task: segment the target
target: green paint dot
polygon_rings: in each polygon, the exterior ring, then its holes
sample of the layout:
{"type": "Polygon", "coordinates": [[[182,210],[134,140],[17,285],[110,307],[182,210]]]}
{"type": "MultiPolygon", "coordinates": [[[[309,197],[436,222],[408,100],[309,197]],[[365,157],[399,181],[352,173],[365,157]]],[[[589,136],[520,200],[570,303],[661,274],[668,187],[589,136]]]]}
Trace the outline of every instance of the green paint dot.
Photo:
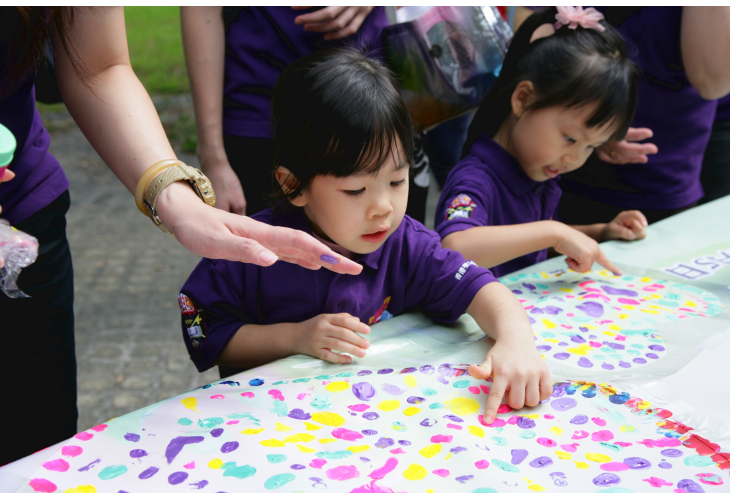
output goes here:
{"type": "Polygon", "coordinates": [[[515,473],[519,472],[518,468],[508,463],[498,459],[494,459],[491,461],[492,465],[493,465],[506,472],[515,473]]]}
{"type": "Polygon", "coordinates": [[[342,373],[336,374],[336,377],[347,378],[345,377],[350,377],[354,376],[354,373],[350,372],[344,372],[342,373]]]}
{"type": "Polygon", "coordinates": [[[435,389],[425,386],[421,386],[421,391],[424,396],[433,396],[437,394],[437,392],[435,389]]]}
{"type": "Polygon", "coordinates": [[[497,491],[495,489],[487,487],[481,487],[483,488],[478,488],[471,491],[471,493],[497,493],[497,491]]]}
{"type": "Polygon", "coordinates": [[[453,383],[453,386],[457,388],[463,388],[468,387],[471,385],[470,381],[466,380],[461,380],[453,383]]]}
{"type": "Polygon", "coordinates": [[[715,463],[710,456],[703,456],[697,455],[695,456],[690,456],[685,458],[684,463],[689,466],[698,467],[706,467],[714,464],[715,463]]]}
{"type": "Polygon", "coordinates": [[[245,466],[234,467],[226,469],[222,476],[230,476],[235,477],[240,479],[244,479],[252,476],[256,473],[256,469],[248,465],[243,465],[245,466]]]}
{"type": "Polygon", "coordinates": [[[519,438],[520,437],[524,439],[530,439],[535,437],[536,435],[536,433],[527,429],[519,434],[519,438]]]}
{"type": "Polygon", "coordinates": [[[271,454],[267,455],[267,460],[271,463],[280,463],[286,460],[288,456],[281,454],[271,454]]]}
{"type": "Polygon", "coordinates": [[[116,465],[114,466],[110,466],[103,469],[98,475],[99,478],[103,480],[109,480],[117,477],[127,472],[127,467],[123,465],[116,465]]]}
{"type": "Polygon", "coordinates": [[[296,379],[291,383],[304,383],[309,381],[311,379],[309,378],[299,378],[301,379],[296,379]]]}
{"type": "Polygon", "coordinates": [[[330,379],[333,377],[330,375],[324,374],[314,377],[314,378],[318,380],[323,380],[330,379]]]}
{"type": "Polygon", "coordinates": [[[495,436],[494,435],[491,439],[496,445],[501,446],[506,446],[507,442],[506,438],[495,436]]]}
{"type": "Polygon", "coordinates": [[[270,490],[277,489],[286,484],[294,480],[295,476],[289,473],[284,473],[282,474],[278,474],[268,479],[264,484],[265,488],[270,490]]]}
{"type": "Polygon", "coordinates": [[[177,423],[181,425],[190,425],[193,423],[192,420],[182,417],[184,418],[179,419],[177,423]]]}
{"type": "Polygon", "coordinates": [[[431,409],[437,409],[444,408],[444,405],[441,403],[433,403],[428,407],[431,409]]]}
{"type": "Polygon", "coordinates": [[[198,421],[198,425],[203,428],[212,428],[223,423],[223,419],[218,417],[213,417],[198,421]]]}
{"type": "Polygon", "coordinates": [[[225,470],[236,466],[236,462],[234,461],[229,461],[231,462],[227,462],[222,465],[221,468],[225,470]]]}
{"type": "Polygon", "coordinates": [[[286,384],[289,382],[287,381],[278,381],[272,384],[273,385],[277,385],[286,384]]]}

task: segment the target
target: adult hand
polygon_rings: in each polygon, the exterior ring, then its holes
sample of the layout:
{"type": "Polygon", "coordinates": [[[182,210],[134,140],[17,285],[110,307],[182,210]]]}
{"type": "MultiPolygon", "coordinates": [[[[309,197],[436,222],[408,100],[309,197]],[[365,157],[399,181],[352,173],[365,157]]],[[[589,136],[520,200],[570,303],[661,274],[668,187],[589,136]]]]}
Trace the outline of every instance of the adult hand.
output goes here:
{"type": "Polygon", "coordinates": [[[160,218],[185,248],[203,257],[243,262],[263,266],[270,266],[279,259],[314,270],[324,267],[338,273],[356,275],[362,271],[362,266],[336,253],[310,235],[294,229],[271,226],[246,217],[222,211],[202,203],[186,183],[176,182],[164,189],[158,198],[157,207],[160,218]]]}
{"type": "Polygon", "coordinates": [[[309,320],[296,324],[295,334],[292,340],[296,352],[309,355],[335,364],[349,364],[353,360],[348,356],[332,352],[335,350],[361,358],[365,356],[365,350],[369,347],[370,343],[358,334],[366,334],[370,333],[370,327],[360,322],[358,318],[354,317],[347,313],[338,314],[321,314],[309,320]]]}
{"type": "MultiPolygon", "coordinates": [[[[356,33],[369,13],[372,11],[373,7],[358,6],[354,7],[330,6],[305,14],[296,17],[294,21],[296,25],[303,25],[304,30],[313,32],[324,33],[324,40],[334,40],[341,39],[356,33]]],[[[291,9],[298,10],[312,9],[312,7],[295,6],[291,9]]]]}
{"type": "Polygon", "coordinates": [[[636,141],[640,141],[653,137],[653,131],[647,128],[629,128],[627,133],[624,139],[618,142],[614,141],[608,143],[598,148],[597,153],[598,157],[603,161],[614,164],[641,163],[647,163],[648,159],[647,155],[657,153],[658,149],[656,145],[651,143],[639,143],[636,141]]]}
{"type": "Polygon", "coordinates": [[[605,241],[622,239],[630,241],[643,239],[646,235],[646,229],[648,222],[644,214],[637,210],[632,210],[619,213],[603,230],[601,240],[605,241]]]}
{"type": "Polygon", "coordinates": [[[210,180],[216,195],[216,208],[229,212],[241,215],[246,215],[246,199],[239,179],[228,162],[224,161],[214,165],[211,164],[203,165],[203,170],[210,180]]]}
{"type": "Polygon", "coordinates": [[[565,224],[559,241],[554,247],[556,252],[566,255],[565,261],[570,268],[577,272],[586,272],[590,271],[594,262],[596,262],[615,274],[619,275],[623,273],[604,255],[598,243],[592,238],[581,232],[566,225],[565,224]]]}

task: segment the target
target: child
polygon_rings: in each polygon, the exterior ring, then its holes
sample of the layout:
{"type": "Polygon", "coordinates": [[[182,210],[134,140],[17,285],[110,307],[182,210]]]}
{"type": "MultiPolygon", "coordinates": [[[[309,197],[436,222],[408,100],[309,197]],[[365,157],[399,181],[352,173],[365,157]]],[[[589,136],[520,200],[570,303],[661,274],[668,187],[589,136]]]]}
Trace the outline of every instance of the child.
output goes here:
{"type": "Polygon", "coordinates": [[[555,12],[535,12],[519,29],[512,43],[501,76],[482,104],[478,114],[489,120],[474,120],[483,129],[470,131],[470,136],[481,133],[471,145],[469,153],[449,173],[437,207],[435,226],[445,247],[458,251],[481,266],[489,268],[498,277],[546,259],[549,246],[565,256],[570,269],[582,272],[590,270],[594,260],[616,274],[621,273],[602,253],[597,242],[615,239],[640,239],[645,236],[646,218],[638,211],[624,211],[609,223],[584,226],[568,226],[554,220],[561,192],[557,180],[561,174],[581,167],[595,148],[609,141],[623,138],[633,118],[637,96],[637,70],[627,56],[625,44],[616,30],[598,21],[604,17],[593,9],[564,12],[560,6],[557,19],[570,23],[563,15],[576,15],[580,23],[545,24],[555,12]]]}
{"type": "Polygon", "coordinates": [[[254,216],[256,220],[313,234],[337,252],[342,252],[363,265],[364,270],[359,276],[339,275],[326,270],[312,271],[281,261],[267,268],[230,261],[202,259],[183,287],[180,296],[184,339],[191,357],[200,372],[214,364],[248,368],[295,354],[305,354],[334,363],[352,363],[349,355],[363,358],[370,343],[361,336],[369,333],[371,325],[395,315],[419,310],[443,322],[453,322],[467,311],[496,343],[480,366],[472,365],[469,371],[478,378],[494,377],[485,417],[491,423],[504,394],[512,407],[534,406],[552,393],[549,371],[535,347],[529,322],[519,302],[489,271],[474,265],[456,252],[442,249],[438,235],[404,214],[408,197],[408,177],[412,159],[413,127],[391,73],[383,65],[352,49],[333,49],[310,54],[287,67],[278,80],[273,97],[275,177],[280,203],[254,216]]]}

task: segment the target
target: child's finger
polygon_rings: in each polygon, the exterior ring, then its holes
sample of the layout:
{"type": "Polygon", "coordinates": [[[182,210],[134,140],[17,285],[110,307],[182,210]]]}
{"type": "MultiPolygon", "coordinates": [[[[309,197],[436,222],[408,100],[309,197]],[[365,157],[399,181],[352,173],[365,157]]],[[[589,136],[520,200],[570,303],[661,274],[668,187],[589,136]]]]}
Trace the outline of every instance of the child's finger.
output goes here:
{"type": "Polygon", "coordinates": [[[603,253],[599,248],[599,252],[596,258],[596,262],[608,270],[616,275],[623,275],[619,268],[614,265],[603,253]]]}
{"type": "Polygon", "coordinates": [[[365,350],[370,343],[366,341],[352,332],[348,332],[352,337],[345,339],[339,336],[328,336],[324,341],[324,346],[327,348],[332,349],[358,357],[363,358],[366,354],[365,350]]]}
{"type": "Polygon", "coordinates": [[[525,388],[524,383],[521,382],[517,384],[512,384],[509,390],[507,397],[507,402],[511,408],[516,409],[520,409],[524,406],[525,398],[525,388]]]}
{"type": "Polygon", "coordinates": [[[469,374],[474,378],[482,380],[485,380],[491,376],[491,360],[485,360],[485,362],[480,365],[472,364],[468,369],[469,374]]]}
{"type": "Polygon", "coordinates": [[[552,394],[553,387],[551,378],[548,372],[540,379],[540,401],[544,401],[548,399],[552,394]]]}
{"type": "Polygon", "coordinates": [[[321,355],[319,357],[324,360],[334,364],[348,364],[352,363],[352,359],[348,356],[343,355],[332,352],[330,349],[324,348],[320,350],[321,355]]]}
{"type": "Polygon", "coordinates": [[[484,416],[484,422],[489,425],[493,422],[497,414],[498,409],[501,404],[506,391],[507,381],[502,377],[495,379],[491,387],[484,416]]]}
{"type": "Polygon", "coordinates": [[[539,380],[537,381],[531,381],[527,386],[525,392],[525,398],[524,405],[532,407],[538,405],[540,400],[540,389],[539,380]]]}
{"type": "Polygon", "coordinates": [[[333,317],[331,324],[338,326],[363,334],[368,334],[370,331],[370,327],[361,322],[356,317],[352,316],[347,313],[342,313],[333,317]]]}
{"type": "Polygon", "coordinates": [[[577,272],[583,272],[580,268],[578,261],[570,257],[565,257],[565,261],[569,268],[577,272]]]}

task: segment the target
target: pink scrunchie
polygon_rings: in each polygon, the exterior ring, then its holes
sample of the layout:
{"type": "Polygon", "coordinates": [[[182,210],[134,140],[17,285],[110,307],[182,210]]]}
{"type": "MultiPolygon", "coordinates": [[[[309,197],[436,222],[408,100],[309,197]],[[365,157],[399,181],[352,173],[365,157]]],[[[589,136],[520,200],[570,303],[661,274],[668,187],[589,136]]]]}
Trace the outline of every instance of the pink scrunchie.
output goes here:
{"type": "Polygon", "coordinates": [[[556,15],[555,30],[559,29],[566,24],[569,29],[576,29],[578,25],[585,29],[594,29],[603,32],[606,28],[598,22],[604,19],[604,15],[591,7],[584,10],[581,6],[576,7],[568,6],[557,6],[558,13],[556,15]]]}

